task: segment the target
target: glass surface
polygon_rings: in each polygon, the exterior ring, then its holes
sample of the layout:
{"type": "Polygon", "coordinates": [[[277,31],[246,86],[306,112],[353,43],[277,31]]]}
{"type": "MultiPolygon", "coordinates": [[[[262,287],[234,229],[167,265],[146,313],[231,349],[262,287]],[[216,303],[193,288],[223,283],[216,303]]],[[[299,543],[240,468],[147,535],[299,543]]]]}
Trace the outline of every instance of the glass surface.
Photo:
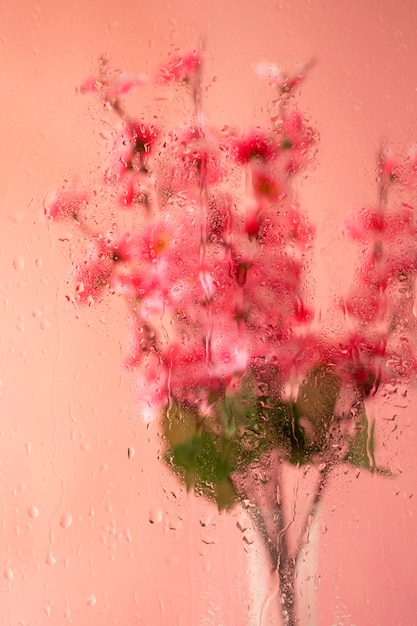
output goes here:
{"type": "MultiPolygon", "coordinates": [[[[110,117],[97,101],[79,93],[82,80],[97,71],[99,57],[106,54],[114,67],[133,73],[154,72],[173,50],[187,50],[206,42],[204,110],[212,126],[247,129],[270,119],[269,86],[258,81],[252,69],[259,60],[274,61],[289,70],[313,57],[317,59],[296,100],[320,134],[317,156],[296,186],[299,203],[317,229],[308,293],[328,326],[336,319],[334,300],[351,284],[359,248],[342,237],[341,226],[348,213],[377,201],[375,158],[382,141],[404,154],[416,140],[415,77],[417,7],[414,2],[287,2],[158,2],[146,5],[135,2],[15,3],[8,0],[0,8],[0,72],[4,89],[0,119],[1,153],[0,334],[2,343],[0,378],[0,624],[59,624],[225,626],[279,624],[275,582],[262,542],[246,507],[219,512],[216,505],[190,493],[163,462],[166,446],[159,423],[146,424],[139,416],[138,377],[122,368],[128,345],[128,318],[122,297],[107,297],[93,307],[77,305],[70,267],[86,254],[85,239],[63,224],[50,223],[43,215],[47,194],[66,180],[92,182],[107,158],[105,139],[112,136],[110,117]]],[[[395,475],[388,478],[343,464],[333,470],[304,546],[296,585],[301,623],[314,625],[413,624],[417,618],[414,584],[416,576],[416,458],[415,389],[404,385],[381,390],[376,401],[376,461],[395,475]]],[[[164,127],[177,124],[193,109],[180,90],[156,90],[152,85],[130,96],[130,109],[164,127]]],[[[313,491],[317,469],[287,464],[282,488],[294,541],[313,491]]],[[[112,219],[98,196],[97,214],[111,229],[112,219]]],[[[413,298],[411,289],[404,291],[404,302],[413,298]]]]}

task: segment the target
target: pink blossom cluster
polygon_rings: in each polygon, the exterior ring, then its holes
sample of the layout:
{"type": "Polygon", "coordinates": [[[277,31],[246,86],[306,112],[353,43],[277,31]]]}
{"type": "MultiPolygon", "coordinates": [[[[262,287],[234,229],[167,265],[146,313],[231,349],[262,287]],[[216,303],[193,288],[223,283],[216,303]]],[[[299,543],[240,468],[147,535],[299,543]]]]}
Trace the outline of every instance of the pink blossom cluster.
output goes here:
{"type": "Polygon", "coordinates": [[[407,283],[413,294],[417,262],[415,209],[403,200],[394,209],[387,199],[415,189],[417,159],[412,155],[403,160],[381,151],[379,162],[379,195],[377,203],[348,217],[344,230],[362,245],[363,258],[352,290],[337,303],[348,319],[346,326],[336,337],[320,329],[320,316],[305,295],[315,230],[297,202],[293,180],[310,162],[317,147],[317,134],[294,104],[292,96],[313,65],[312,60],[291,74],[272,63],[262,62],[254,68],[259,76],[273,87],[277,99],[269,128],[252,127],[243,132],[229,128],[218,130],[209,126],[201,112],[202,51],[194,50],[173,56],[157,73],[156,83],[181,83],[194,101],[194,116],[180,128],[167,131],[152,122],[129,116],[121,97],[143,84],[145,78],[112,71],[102,62],[99,76],[84,80],[82,91],[95,93],[118,117],[121,125],[115,134],[109,163],[102,180],[114,190],[113,201],[120,212],[131,211],[137,221],[132,233],[113,227],[110,232],[94,231],[88,223],[94,192],[72,188],[53,193],[44,205],[50,219],[72,221],[90,240],[92,252],[75,270],[76,302],[90,305],[111,293],[125,298],[129,313],[127,366],[138,370],[138,391],[143,419],[152,421],[171,400],[197,408],[199,415],[210,416],[214,397],[232,397],[249,375],[276,397],[295,394],[302,380],[317,366],[331,367],[344,381],[363,396],[375,392],[381,383],[417,368],[412,339],[397,335],[399,300],[395,285],[407,283]]]}

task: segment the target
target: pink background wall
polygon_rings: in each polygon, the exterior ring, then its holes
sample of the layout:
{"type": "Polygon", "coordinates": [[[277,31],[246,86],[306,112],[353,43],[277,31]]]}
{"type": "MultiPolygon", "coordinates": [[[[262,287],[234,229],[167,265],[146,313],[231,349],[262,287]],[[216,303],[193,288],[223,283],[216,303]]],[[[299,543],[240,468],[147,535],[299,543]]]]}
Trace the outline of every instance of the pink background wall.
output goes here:
{"type": "MultiPolygon", "coordinates": [[[[207,71],[218,76],[207,97],[207,111],[213,122],[243,125],[264,119],[260,107],[268,93],[251,75],[251,64],[261,58],[275,60],[289,67],[314,55],[320,60],[299,99],[321,133],[319,161],[301,195],[319,230],[316,275],[321,301],[350,274],[349,253],[334,234],[345,212],[375,198],[373,175],[375,152],[381,138],[407,144],[417,139],[416,110],[417,6],[415,2],[323,0],[285,2],[221,0],[157,2],[109,2],[4,1],[0,8],[1,143],[0,194],[0,311],[1,364],[0,377],[0,624],[20,625],[45,624],[137,624],[233,626],[247,623],[248,602],[246,578],[248,547],[236,525],[239,513],[222,516],[199,500],[190,502],[156,457],[161,446],[154,426],[148,430],[137,419],[131,381],[120,374],[125,332],[125,311],[115,301],[78,312],[65,298],[69,258],[76,242],[58,243],[62,232],[41,221],[43,195],[68,175],[94,170],[98,143],[93,106],[74,91],[81,79],[95,68],[97,56],[106,51],[115,65],[131,71],[148,71],[166,57],[171,45],[194,46],[201,34],[207,37],[207,71]],[[127,446],[135,448],[134,458],[128,460],[127,446]]],[[[417,572],[416,428],[414,408],[408,397],[396,407],[382,399],[382,412],[398,414],[398,429],[392,434],[392,423],[380,420],[381,456],[399,475],[393,482],[340,470],[334,478],[322,510],[315,616],[309,622],[326,625],[417,625],[417,602],[414,591],[417,572]]]]}

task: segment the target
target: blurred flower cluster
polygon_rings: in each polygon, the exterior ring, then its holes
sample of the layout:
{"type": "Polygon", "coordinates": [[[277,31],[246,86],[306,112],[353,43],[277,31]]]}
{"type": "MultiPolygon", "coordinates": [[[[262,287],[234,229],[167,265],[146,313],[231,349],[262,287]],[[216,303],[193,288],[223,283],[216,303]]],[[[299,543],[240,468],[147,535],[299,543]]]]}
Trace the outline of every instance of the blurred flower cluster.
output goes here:
{"type": "Polygon", "coordinates": [[[189,94],[194,111],[180,128],[167,129],[127,112],[124,97],[150,79],[111,70],[106,60],[101,60],[99,76],[85,79],[80,91],[94,94],[118,121],[101,184],[112,189],[112,210],[132,213],[132,229],[100,229],[92,218],[99,191],[73,186],[53,192],[45,202],[45,214],[55,221],[71,222],[91,248],[74,270],[74,302],[91,305],[112,294],[125,298],[129,315],[126,367],[137,370],[139,412],[145,421],[162,420],[167,441],[167,461],[191,484],[226,507],[239,495],[238,474],[263,454],[277,449],[284,460],[296,464],[315,464],[321,468],[342,462],[380,472],[374,457],[373,424],[365,408],[382,384],[408,380],[417,367],[413,331],[414,282],[417,268],[417,225],[411,201],[417,182],[417,155],[397,156],[384,149],[379,153],[377,200],[373,206],[366,206],[347,218],[344,231],[361,246],[361,257],[353,287],[336,302],[344,322],[336,334],[321,327],[320,316],[307,296],[315,230],[298,204],[294,180],[316,156],[318,134],[297,107],[294,96],[315,63],[311,60],[290,74],[266,60],[255,65],[255,73],[272,88],[272,113],[267,127],[213,129],[209,124],[202,109],[203,51],[196,49],[173,55],[156,73],[155,82],[161,89],[180,88],[189,94]]]}

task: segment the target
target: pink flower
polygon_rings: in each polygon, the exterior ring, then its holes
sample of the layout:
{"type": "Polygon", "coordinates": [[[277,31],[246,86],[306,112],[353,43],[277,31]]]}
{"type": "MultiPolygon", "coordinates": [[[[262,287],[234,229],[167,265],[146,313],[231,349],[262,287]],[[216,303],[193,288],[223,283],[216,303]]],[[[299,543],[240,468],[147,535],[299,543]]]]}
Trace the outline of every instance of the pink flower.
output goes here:
{"type": "Polygon", "coordinates": [[[208,197],[207,216],[207,237],[211,243],[218,242],[222,242],[227,245],[230,243],[232,228],[232,214],[235,208],[233,198],[230,193],[217,191],[216,193],[208,197]]]}
{"type": "Polygon", "coordinates": [[[411,206],[403,202],[400,208],[389,212],[376,207],[366,207],[359,211],[354,212],[346,218],[344,225],[344,231],[353,239],[364,242],[375,241],[381,241],[382,243],[391,244],[402,238],[408,238],[413,239],[417,231],[417,223],[415,217],[415,209],[411,206]]]}
{"type": "Polygon", "coordinates": [[[100,60],[98,76],[91,76],[84,79],[80,86],[81,93],[90,93],[100,95],[106,101],[111,101],[120,96],[129,94],[135,88],[143,85],[148,78],[142,74],[132,75],[118,69],[112,70],[109,68],[107,59],[103,57],[100,60]]]}
{"type": "Polygon", "coordinates": [[[295,388],[298,393],[298,386],[313,369],[319,365],[329,361],[328,347],[313,333],[309,333],[298,336],[291,336],[280,342],[277,342],[270,354],[268,360],[276,365],[283,380],[295,388]]]}
{"type": "Polygon", "coordinates": [[[139,300],[148,299],[148,303],[156,297],[162,299],[167,304],[170,299],[169,292],[171,285],[175,280],[174,265],[172,256],[173,252],[170,229],[161,221],[151,221],[143,228],[143,232],[132,237],[128,235],[122,235],[115,239],[108,245],[107,252],[115,264],[114,273],[112,277],[112,285],[118,293],[128,298],[135,298],[139,300]]]}
{"type": "Polygon", "coordinates": [[[84,191],[75,190],[65,191],[56,191],[56,190],[50,193],[44,204],[44,214],[51,219],[56,220],[61,220],[70,217],[77,219],[79,213],[85,208],[88,203],[89,198],[89,194],[84,191]]]}
{"type": "Polygon", "coordinates": [[[207,131],[197,127],[190,127],[183,132],[179,138],[180,149],[179,150],[179,157],[185,165],[186,169],[193,170],[199,175],[203,175],[207,184],[207,174],[210,173],[210,182],[217,182],[221,175],[221,169],[216,165],[220,157],[218,147],[212,136],[208,136],[207,131]]]}
{"type": "Polygon", "coordinates": [[[415,189],[417,181],[417,146],[412,146],[409,151],[406,157],[402,168],[401,169],[401,181],[407,188],[415,189]]]}
{"type": "Polygon", "coordinates": [[[206,400],[210,391],[213,387],[217,387],[218,382],[211,377],[207,364],[206,351],[204,343],[200,337],[194,337],[190,332],[181,337],[181,342],[177,341],[173,343],[169,356],[170,372],[170,392],[175,399],[180,402],[188,402],[192,405],[199,404],[202,400],[206,400]]]}
{"type": "Polygon", "coordinates": [[[170,134],[167,144],[169,151],[169,162],[167,166],[169,173],[170,185],[174,190],[183,189],[185,183],[194,184],[198,186],[203,183],[208,186],[212,185],[220,181],[224,173],[223,146],[218,136],[203,123],[182,127],[176,132],[170,134]]]}
{"type": "Polygon", "coordinates": [[[258,62],[255,66],[255,73],[262,79],[266,81],[271,85],[277,87],[281,93],[289,93],[294,90],[297,86],[303,82],[308,72],[311,70],[315,63],[315,59],[311,59],[303,65],[297,67],[293,73],[287,73],[274,63],[265,61],[258,62]]]}
{"type": "Polygon", "coordinates": [[[351,316],[355,317],[362,322],[366,323],[370,323],[382,318],[386,312],[386,302],[383,294],[385,290],[385,286],[380,286],[366,277],[366,281],[357,282],[354,288],[350,291],[348,295],[343,298],[341,308],[351,316]]]}
{"type": "Polygon", "coordinates": [[[153,262],[161,256],[166,251],[170,244],[171,235],[169,227],[162,221],[155,221],[147,224],[143,229],[138,242],[136,260],[145,260],[149,262],[153,262]]]}
{"type": "Polygon", "coordinates": [[[95,257],[79,266],[75,274],[76,294],[77,300],[82,304],[92,304],[97,301],[105,288],[110,285],[113,269],[113,263],[109,257],[99,258],[95,257]]]}
{"type": "Polygon", "coordinates": [[[316,140],[316,135],[313,128],[307,125],[301,114],[297,111],[293,111],[284,116],[280,130],[281,134],[281,147],[283,155],[286,161],[286,171],[290,174],[294,174],[305,166],[310,156],[310,150],[316,140]]]}
{"type": "MultiPolygon", "coordinates": [[[[368,300],[374,290],[374,306],[368,309],[367,318],[372,308],[376,311],[377,292],[386,288],[388,281],[401,275],[415,272],[417,268],[417,223],[415,219],[415,210],[410,205],[403,203],[400,208],[391,212],[372,207],[367,207],[358,212],[352,214],[346,219],[344,229],[352,238],[364,243],[367,247],[364,253],[364,259],[358,278],[358,287],[363,301],[368,300]],[[372,285],[377,288],[373,289],[372,285]]],[[[367,319],[373,319],[372,315],[367,319]]],[[[366,319],[361,315],[362,319],[366,319]]]]}
{"type": "Polygon", "coordinates": [[[131,260],[135,240],[127,233],[117,233],[116,235],[112,234],[105,237],[98,237],[92,241],[92,250],[91,257],[83,263],[77,267],[74,278],[77,300],[82,304],[91,304],[99,298],[104,289],[112,284],[118,264],[127,263],[131,260]]]}
{"type": "MultiPolygon", "coordinates": [[[[184,404],[197,416],[212,419],[215,436],[225,432],[220,415],[230,397],[239,400],[238,389],[242,390],[242,411],[255,411],[251,385],[265,388],[272,401],[295,399],[299,385],[319,367],[337,373],[350,392],[354,388],[361,401],[389,377],[387,361],[401,361],[402,351],[393,349],[389,342],[402,344],[393,331],[400,310],[393,304],[390,287],[396,277],[417,273],[417,228],[413,206],[403,203],[394,209],[388,201],[388,183],[405,181],[406,172],[416,167],[417,158],[405,167],[384,150],[379,158],[381,207],[367,207],[347,220],[345,231],[362,244],[362,258],[355,285],[341,304],[345,313],[356,317],[358,329],[331,341],[317,330],[320,318],[305,296],[306,273],[315,230],[299,208],[291,176],[307,165],[318,137],[302,114],[290,107],[290,96],[301,83],[312,62],[288,74],[270,62],[257,65],[257,72],[280,92],[269,128],[252,127],[241,135],[227,127],[218,132],[206,125],[199,99],[202,52],[196,50],[174,55],[158,74],[159,83],[175,81],[189,84],[195,117],[178,130],[162,135],[156,125],[128,116],[118,98],[143,82],[141,78],[110,71],[103,60],[99,77],[85,80],[81,90],[99,94],[123,121],[112,146],[112,162],[107,171],[107,182],[113,186],[103,231],[95,235],[79,216],[89,198],[79,190],[56,193],[45,202],[45,213],[52,219],[75,218],[84,236],[90,234],[94,250],[75,270],[77,301],[92,304],[109,291],[125,298],[130,319],[126,366],[137,369],[139,406],[143,418],[149,422],[175,402],[184,404]],[[113,202],[138,210],[115,214],[113,202]],[[117,218],[133,232],[118,230],[117,218]]],[[[105,205],[101,195],[98,216],[105,205]]]]}
{"type": "Polygon", "coordinates": [[[276,155],[277,145],[271,136],[266,133],[259,127],[246,132],[243,137],[235,141],[232,150],[234,153],[235,158],[238,163],[248,163],[253,159],[257,159],[261,161],[271,161],[276,155]]]}
{"type": "Polygon", "coordinates": [[[168,371],[161,359],[155,351],[151,351],[144,356],[138,372],[136,392],[139,406],[139,412],[142,419],[145,423],[150,423],[154,421],[158,418],[163,407],[167,404],[168,398],[168,371]]]}
{"type": "MultiPolygon", "coordinates": [[[[160,133],[158,128],[152,124],[148,124],[139,120],[126,120],[119,128],[113,143],[110,161],[104,176],[106,182],[112,184],[118,182],[129,174],[129,179],[126,183],[125,188],[126,207],[133,202],[134,194],[134,187],[138,184],[134,178],[144,167],[146,158],[153,150],[160,133]]],[[[123,205],[123,196],[118,202],[123,205]]]]}
{"type": "Polygon", "coordinates": [[[400,179],[401,167],[399,159],[396,157],[389,151],[384,148],[380,150],[378,161],[378,174],[382,185],[390,184],[396,182],[400,179]]]}
{"type": "Polygon", "coordinates": [[[315,234],[315,229],[306,216],[301,212],[296,204],[291,204],[283,213],[281,220],[285,235],[289,242],[291,242],[304,251],[311,248],[313,239],[315,234]]]}
{"type": "Polygon", "coordinates": [[[103,253],[107,253],[112,261],[116,263],[120,262],[123,263],[129,262],[132,258],[137,238],[132,236],[128,233],[116,233],[116,235],[111,235],[104,244],[103,249],[103,253]]]}
{"type": "Polygon", "coordinates": [[[313,308],[308,306],[301,298],[296,298],[294,301],[294,316],[296,323],[301,324],[308,324],[313,320],[314,316],[314,312],[313,308]]]}
{"type": "Polygon", "coordinates": [[[150,125],[138,120],[131,120],[125,123],[125,130],[127,138],[131,146],[133,153],[142,154],[149,154],[152,150],[156,141],[159,136],[159,130],[155,125],[151,124],[150,125]]]}
{"type": "Polygon", "coordinates": [[[387,382],[389,377],[383,366],[388,356],[387,351],[386,338],[378,335],[369,336],[356,332],[348,336],[346,340],[340,343],[337,350],[334,354],[336,363],[336,369],[345,379],[349,383],[353,384],[353,386],[366,396],[372,392],[375,393],[382,382],[387,382]]]}
{"type": "Polygon", "coordinates": [[[168,83],[172,81],[184,82],[188,83],[201,67],[202,59],[201,52],[195,49],[190,51],[174,55],[170,58],[169,62],[162,66],[159,71],[157,77],[157,82],[164,84],[168,83]]]}
{"type": "Polygon", "coordinates": [[[345,220],[343,229],[346,235],[347,234],[354,240],[364,241],[365,239],[380,237],[383,233],[386,227],[386,220],[383,212],[379,207],[366,207],[360,211],[352,212],[345,220]]]}
{"type": "Polygon", "coordinates": [[[245,218],[245,231],[250,239],[258,237],[260,229],[262,222],[262,205],[256,200],[247,204],[245,218]]]}
{"type": "Polygon", "coordinates": [[[135,172],[126,170],[123,167],[123,171],[119,171],[119,178],[120,174],[124,174],[123,178],[117,198],[118,205],[123,208],[130,208],[132,205],[144,203],[146,197],[144,192],[141,188],[140,180],[139,179],[135,172]]]}
{"type": "Polygon", "coordinates": [[[255,198],[260,202],[269,204],[274,203],[282,196],[285,194],[283,181],[279,177],[278,172],[261,164],[260,166],[252,165],[252,185],[255,198]]]}

